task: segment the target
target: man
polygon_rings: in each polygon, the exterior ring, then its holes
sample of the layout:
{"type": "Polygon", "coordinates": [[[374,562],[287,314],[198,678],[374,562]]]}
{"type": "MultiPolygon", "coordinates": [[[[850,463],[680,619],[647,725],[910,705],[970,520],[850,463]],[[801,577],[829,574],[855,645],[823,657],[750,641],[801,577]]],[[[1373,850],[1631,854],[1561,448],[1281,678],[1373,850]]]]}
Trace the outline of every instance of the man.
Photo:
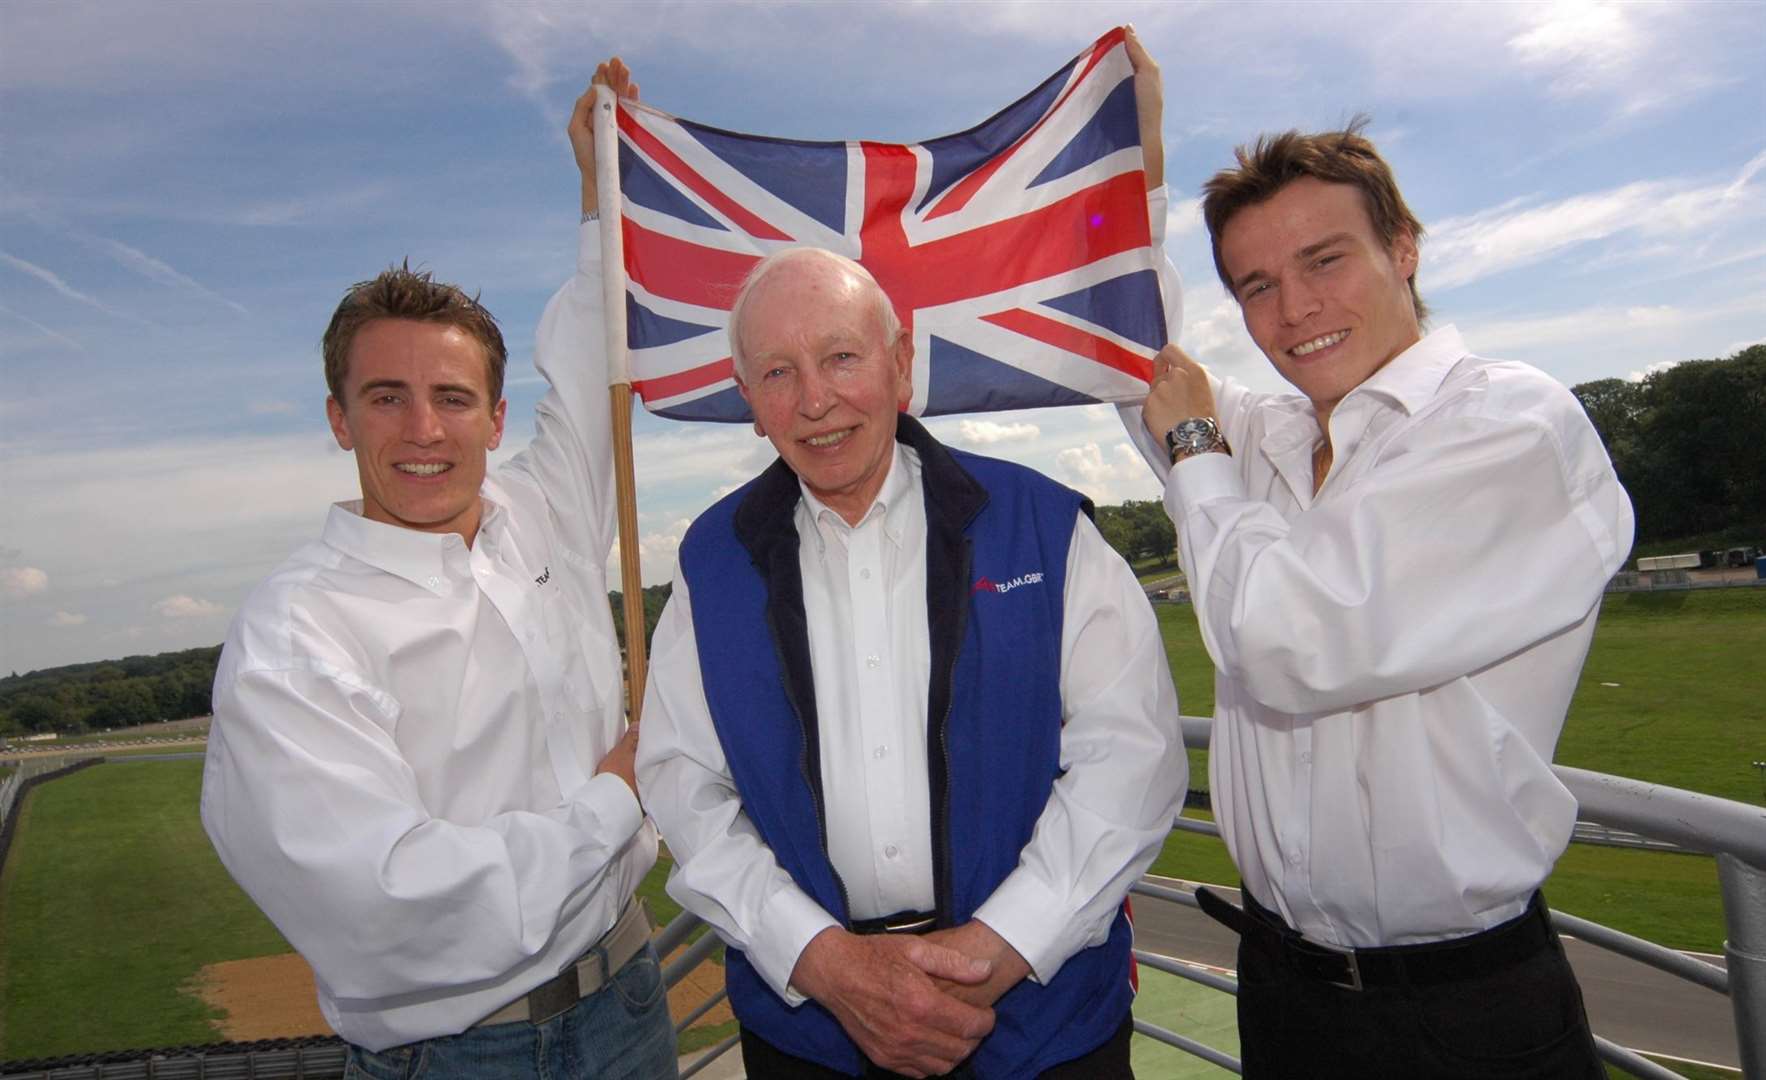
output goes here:
{"type": "Polygon", "coordinates": [[[1168,666],[1155,619],[1133,576],[1092,526],[1084,498],[1024,468],[944,448],[908,415],[913,344],[876,282],[857,263],[825,251],[794,249],[757,264],[731,309],[730,338],[738,385],[780,460],[698,519],[682,542],[672,598],[656,630],[639,784],[676,860],[670,894],[711,923],[731,946],[725,974],[750,1076],[941,1075],[959,1066],[971,1077],[1129,1077],[1130,932],[1122,898],[1157,852],[1180,805],[1187,769],[1168,666]]]}
{"type": "Polygon", "coordinates": [[[1551,756],[1590,641],[1603,588],[1630,548],[1633,514],[1595,432],[1572,394],[1535,368],[1472,356],[1451,326],[1423,334],[1424,308],[1415,290],[1422,227],[1406,206],[1390,170],[1356,124],[1343,131],[1264,137],[1206,185],[1203,208],[1221,281],[1240,304],[1248,333],[1298,394],[1262,395],[1211,375],[1174,346],[1162,352],[1137,438],[1162,474],[1201,631],[1218,670],[1210,774],[1215,815],[1244,881],[1244,912],[1204,890],[1203,907],[1241,933],[1239,1015],[1246,1076],[1601,1077],[1579,992],[1537,890],[1571,836],[1576,802],[1550,771],[1551,756]]]}
{"type": "MultiPolygon", "coordinates": [[[[613,534],[605,362],[597,344],[601,296],[590,91],[577,102],[568,130],[584,180],[578,272],[553,298],[539,327],[536,364],[552,387],[538,406],[534,444],[487,476],[486,455],[502,440],[504,344],[492,317],[456,287],[393,268],[347,293],[324,337],[330,425],[341,448],[355,452],[363,499],[333,506],[321,540],[300,549],[249,597],[232,626],[217,673],[201,817],[226,867],[313,967],[326,1021],[350,1043],[351,1076],[406,1075],[421,1060],[425,1076],[675,1076],[674,1039],[646,918],[631,896],[657,852],[634,789],[635,724],[621,735],[621,677],[603,573],[613,534]]],[[[599,68],[594,80],[636,95],[617,59],[599,68]]]]}

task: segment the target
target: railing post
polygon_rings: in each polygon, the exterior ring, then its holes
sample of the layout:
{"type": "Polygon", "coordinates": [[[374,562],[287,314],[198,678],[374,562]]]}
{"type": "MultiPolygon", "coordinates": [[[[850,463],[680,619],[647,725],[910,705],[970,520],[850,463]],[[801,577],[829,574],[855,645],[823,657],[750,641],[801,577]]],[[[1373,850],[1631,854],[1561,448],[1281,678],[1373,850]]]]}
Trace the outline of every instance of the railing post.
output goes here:
{"type": "Polygon", "coordinates": [[[1718,854],[1717,866],[1727,931],[1725,949],[1742,1071],[1745,1080],[1766,1080],[1766,872],[1729,854],[1718,854]]]}

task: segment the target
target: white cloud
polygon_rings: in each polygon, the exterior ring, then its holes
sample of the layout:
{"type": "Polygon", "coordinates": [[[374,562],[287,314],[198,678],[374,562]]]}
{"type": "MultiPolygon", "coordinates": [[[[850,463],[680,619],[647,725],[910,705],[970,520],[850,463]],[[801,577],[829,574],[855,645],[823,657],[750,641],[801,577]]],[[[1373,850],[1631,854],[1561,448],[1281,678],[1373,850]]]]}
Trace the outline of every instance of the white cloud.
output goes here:
{"type": "Polygon", "coordinates": [[[1131,499],[1157,498],[1158,485],[1147,463],[1124,437],[1103,448],[1095,441],[1061,450],[1056,456],[1055,478],[1085,493],[1097,504],[1115,504],[1131,499]]]}
{"type": "Polygon", "coordinates": [[[1701,5],[1613,3],[1602,0],[1562,0],[1553,4],[1515,5],[1516,13],[1529,20],[1529,27],[1507,39],[1507,51],[1523,70],[1537,71],[1547,79],[1550,92],[1563,98],[1596,97],[1616,103],[1619,116],[1632,115],[1682,101],[1721,83],[1721,74],[1709,63],[1690,63],[1700,34],[1710,34],[1709,21],[1694,14],[1701,5]]]}
{"type": "Polygon", "coordinates": [[[1627,376],[1627,380],[1633,382],[1642,382],[1647,377],[1669,369],[1685,361],[1677,360],[1669,360],[1652,364],[1641,370],[1634,370],[1627,376]]]}
{"type": "MultiPolygon", "coordinates": [[[[1202,202],[1201,198],[1177,199],[1168,205],[1166,217],[1166,235],[1168,244],[1181,238],[1203,233],[1205,222],[1201,212],[1202,202]]],[[[1206,242],[1205,234],[1202,239],[1206,242]]]]}
{"type": "Polygon", "coordinates": [[[1002,443],[1025,443],[1034,441],[1041,435],[1038,425],[1026,422],[1002,423],[988,419],[964,419],[959,422],[956,440],[961,445],[972,447],[984,447],[1002,443]]]}
{"type": "Polygon", "coordinates": [[[1688,257],[1701,245],[1760,215],[1765,201],[1745,182],[1759,169],[1761,158],[1755,158],[1731,182],[1697,183],[1683,179],[1632,182],[1618,187],[1544,202],[1524,196],[1476,213],[1443,219],[1429,228],[1422,282],[1425,287],[1449,289],[1538,263],[1581,246],[1630,234],[1656,246],[1657,256],[1688,257]]]}
{"type": "Polygon", "coordinates": [[[1751,299],[1699,308],[1671,305],[1641,305],[1626,307],[1599,305],[1542,316],[1478,321],[1472,333],[1479,353],[1498,356],[1513,352],[1579,346],[1579,351],[1598,352],[1602,344],[1622,340],[1645,340],[1670,344],[1691,327],[1749,311],[1754,306],[1751,299]]]}
{"type": "Polygon", "coordinates": [[[210,601],[185,595],[179,594],[166,597],[153,604],[153,609],[164,618],[183,618],[206,617],[226,614],[227,609],[210,601]]]}
{"type": "Polygon", "coordinates": [[[48,625],[58,628],[68,628],[80,626],[87,622],[89,617],[84,614],[74,613],[57,610],[47,621],[48,625]]]}
{"type": "Polygon", "coordinates": [[[49,586],[49,577],[41,568],[18,566],[0,568],[0,591],[12,597],[21,597],[46,591],[49,586]]]}
{"type": "Polygon", "coordinates": [[[1558,71],[1553,88],[1562,93],[1583,93],[1610,82],[1632,62],[1642,46],[1639,30],[1625,11],[1616,5],[1577,1],[1536,6],[1539,22],[1508,41],[1509,50],[1524,64],[1558,71]]]}
{"type": "MultiPolygon", "coordinates": [[[[680,544],[691,522],[689,517],[677,517],[666,522],[662,528],[641,533],[638,545],[642,583],[647,587],[672,580],[675,560],[680,544]]],[[[609,589],[621,590],[620,553],[617,543],[607,565],[609,589]]]]}

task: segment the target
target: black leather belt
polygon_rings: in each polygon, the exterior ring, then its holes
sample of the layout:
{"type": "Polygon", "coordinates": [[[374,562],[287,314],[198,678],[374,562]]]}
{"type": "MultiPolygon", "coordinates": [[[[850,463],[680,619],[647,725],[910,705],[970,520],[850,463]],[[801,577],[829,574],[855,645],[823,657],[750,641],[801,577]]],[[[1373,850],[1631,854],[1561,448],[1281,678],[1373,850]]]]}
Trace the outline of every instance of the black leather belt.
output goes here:
{"type": "Polygon", "coordinates": [[[1474,978],[1514,966],[1556,943],[1542,895],[1536,891],[1523,915],[1485,931],[1453,939],[1412,945],[1366,948],[1352,948],[1311,941],[1296,931],[1242,890],[1244,911],[1205,887],[1195,890],[1200,909],[1245,938],[1272,949],[1294,972],[1355,992],[1367,987],[1402,985],[1432,985],[1474,978]]]}
{"type": "Polygon", "coordinates": [[[936,928],[937,922],[936,913],[907,911],[873,919],[854,920],[850,932],[861,935],[892,934],[924,934],[936,928]]]}

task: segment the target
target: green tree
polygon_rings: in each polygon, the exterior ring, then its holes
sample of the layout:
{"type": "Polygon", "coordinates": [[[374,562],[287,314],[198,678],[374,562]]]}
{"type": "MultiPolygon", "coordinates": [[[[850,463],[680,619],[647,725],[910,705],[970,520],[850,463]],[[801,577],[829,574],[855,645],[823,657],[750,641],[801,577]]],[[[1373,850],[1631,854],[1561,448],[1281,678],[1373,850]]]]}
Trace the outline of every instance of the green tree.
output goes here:
{"type": "Polygon", "coordinates": [[[1766,349],[1766,345],[1754,345],[1722,360],[1690,360],[1653,373],[1637,384],[1609,378],[1573,387],[1602,437],[1620,479],[1631,496],[1637,515],[1637,538],[1641,542],[1728,531],[1766,535],[1766,349]]]}
{"type": "Polygon", "coordinates": [[[46,696],[33,694],[14,701],[8,710],[8,716],[14,731],[25,732],[37,732],[55,730],[60,727],[64,715],[53,699],[46,696]]]}

